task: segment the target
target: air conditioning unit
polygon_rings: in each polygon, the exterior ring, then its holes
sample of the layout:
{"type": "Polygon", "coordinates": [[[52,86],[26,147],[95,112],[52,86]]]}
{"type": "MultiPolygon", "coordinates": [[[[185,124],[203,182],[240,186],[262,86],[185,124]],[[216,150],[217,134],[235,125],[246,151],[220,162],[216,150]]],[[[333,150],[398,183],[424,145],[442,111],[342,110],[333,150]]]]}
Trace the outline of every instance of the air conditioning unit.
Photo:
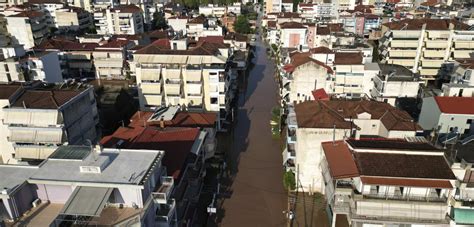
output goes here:
{"type": "Polygon", "coordinates": [[[41,204],[41,200],[38,198],[39,199],[35,199],[32,203],[32,205],[34,208],[40,205],[41,204]]]}

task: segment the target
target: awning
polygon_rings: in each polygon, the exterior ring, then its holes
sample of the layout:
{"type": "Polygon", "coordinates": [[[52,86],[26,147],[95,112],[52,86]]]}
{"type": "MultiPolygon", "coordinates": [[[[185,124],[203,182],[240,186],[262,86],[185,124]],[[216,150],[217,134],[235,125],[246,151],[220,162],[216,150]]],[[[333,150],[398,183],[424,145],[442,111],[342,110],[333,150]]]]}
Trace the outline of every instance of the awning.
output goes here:
{"type": "Polygon", "coordinates": [[[474,224],[474,210],[470,209],[466,209],[454,208],[454,219],[457,224],[466,224],[466,225],[470,224],[474,224]]]}
{"type": "Polygon", "coordinates": [[[60,214],[64,215],[87,216],[100,216],[101,213],[113,190],[113,188],[86,187],[78,186],[73,192],[64,206],[60,212],[60,214]]]}

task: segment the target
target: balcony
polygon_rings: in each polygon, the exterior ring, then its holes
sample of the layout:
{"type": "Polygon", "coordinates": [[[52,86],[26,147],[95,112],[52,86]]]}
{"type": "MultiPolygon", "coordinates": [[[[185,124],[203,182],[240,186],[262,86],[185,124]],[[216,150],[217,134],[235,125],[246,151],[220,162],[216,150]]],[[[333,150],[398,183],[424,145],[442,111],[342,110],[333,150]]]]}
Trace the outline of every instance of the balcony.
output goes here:
{"type": "Polygon", "coordinates": [[[470,50],[454,50],[454,58],[468,58],[472,57],[469,55],[474,51],[470,50]]]}
{"type": "Polygon", "coordinates": [[[436,68],[440,68],[441,66],[444,62],[443,60],[435,60],[423,59],[421,62],[421,66],[423,67],[436,68]]]}
{"type": "Polygon", "coordinates": [[[173,177],[169,177],[167,176],[161,178],[162,183],[160,187],[159,187],[157,191],[152,193],[153,201],[158,204],[167,204],[168,200],[170,199],[170,195],[174,187],[174,181],[173,177]]]}
{"type": "Polygon", "coordinates": [[[445,40],[429,40],[427,41],[426,42],[426,48],[445,49],[448,47],[448,42],[445,40]]]}
{"type": "Polygon", "coordinates": [[[472,49],[470,50],[474,49],[474,41],[457,40],[455,41],[454,42],[454,47],[457,49],[472,49]]]}
{"type": "Polygon", "coordinates": [[[17,145],[16,143],[15,148],[15,158],[18,159],[35,159],[40,160],[48,158],[57,148],[57,146],[50,146],[30,145],[17,145]]]}
{"type": "Polygon", "coordinates": [[[412,58],[416,57],[417,50],[392,50],[387,53],[389,53],[389,57],[393,58],[394,57],[396,58],[401,57],[412,58]]]}
{"type": "Polygon", "coordinates": [[[361,195],[355,194],[354,196],[354,200],[359,201],[366,199],[384,200],[388,201],[389,200],[410,201],[415,202],[424,202],[437,203],[435,202],[442,203],[446,203],[447,201],[447,197],[445,196],[437,197],[439,196],[417,196],[405,195],[387,194],[389,195],[382,194],[378,194],[374,193],[372,194],[359,194],[361,195]]]}
{"type": "Polygon", "coordinates": [[[419,43],[418,40],[392,40],[390,44],[390,47],[395,48],[417,48],[419,43]]]}
{"type": "Polygon", "coordinates": [[[196,84],[191,84],[187,83],[186,86],[186,93],[191,94],[202,95],[202,85],[200,83],[196,84]]]}
{"type": "Polygon", "coordinates": [[[24,143],[44,143],[61,144],[65,142],[67,137],[64,131],[60,128],[35,128],[17,127],[13,127],[9,126],[10,134],[8,138],[9,142],[24,143]]]}
{"type": "Polygon", "coordinates": [[[144,105],[156,106],[160,106],[162,103],[162,96],[160,95],[155,95],[145,94],[147,95],[143,95],[143,99],[144,105]]]}
{"type": "Polygon", "coordinates": [[[392,37],[398,39],[417,39],[420,37],[421,33],[421,31],[402,30],[401,30],[393,30],[392,33],[392,37]]]}
{"type": "Polygon", "coordinates": [[[296,135],[296,129],[288,128],[287,143],[289,144],[294,143],[292,144],[296,143],[297,140],[296,135]]]}
{"type": "Polygon", "coordinates": [[[444,58],[444,57],[446,53],[446,51],[444,50],[425,50],[423,54],[424,57],[431,58],[444,58]]]}
{"type": "Polygon", "coordinates": [[[166,68],[166,78],[168,79],[172,79],[177,80],[181,79],[181,70],[178,66],[178,68],[166,68]]]}
{"type": "Polygon", "coordinates": [[[186,81],[189,82],[201,82],[202,79],[201,74],[202,71],[199,69],[195,69],[187,68],[186,71],[186,81]]]}
{"type": "Polygon", "coordinates": [[[166,94],[168,95],[179,96],[181,93],[181,84],[177,83],[179,84],[169,83],[167,81],[166,88],[166,94]]]}
{"type": "Polygon", "coordinates": [[[158,83],[141,83],[140,86],[141,90],[143,94],[161,94],[161,83],[157,82],[158,83]]]}
{"type": "Polygon", "coordinates": [[[175,211],[176,203],[174,199],[170,199],[166,204],[161,204],[158,206],[158,210],[157,210],[155,222],[156,222],[157,226],[160,226],[166,223],[169,224],[172,220],[175,213],[175,211]]]}

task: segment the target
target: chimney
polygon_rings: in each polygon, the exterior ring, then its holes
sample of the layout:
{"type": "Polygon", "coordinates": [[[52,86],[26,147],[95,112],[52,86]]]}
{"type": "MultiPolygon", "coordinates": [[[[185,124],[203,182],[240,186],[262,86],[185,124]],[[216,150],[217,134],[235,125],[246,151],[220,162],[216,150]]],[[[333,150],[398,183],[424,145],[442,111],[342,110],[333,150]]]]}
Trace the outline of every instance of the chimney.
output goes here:
{"type": "Polygon", "coordinates": [[[164,117],[165,116],[161,116],[160,123],[160,128],[163,129],[165,128],[164,117]]]}

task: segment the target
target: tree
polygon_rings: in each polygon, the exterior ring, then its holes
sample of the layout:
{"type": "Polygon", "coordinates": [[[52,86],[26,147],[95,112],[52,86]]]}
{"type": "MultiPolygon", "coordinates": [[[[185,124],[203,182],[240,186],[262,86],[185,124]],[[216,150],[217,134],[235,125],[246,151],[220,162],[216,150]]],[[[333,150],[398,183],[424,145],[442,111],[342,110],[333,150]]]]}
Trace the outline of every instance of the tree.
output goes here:
{"type": "Polygon", "coordinates": [[[283,176],[283,184],[285,188],[286,189],[295,190],[296,188],[296,183],[295,174],[290,170],[291,171],[286,171],[283,176]]]}
{"type": "Polygon", "coordinates": [[[168,26],[167,22],[162,13],[158,12],[155,12],[153,15],[153,23],[152,23],[155,29],[167,29],[168,27],[168,26]]]}
{"type": "Polygon", "coordinates": [[[252,29],[251,30],[250,24],[247,17],[244,15],[239,15],[236,20],[234,24],[234,28],[235,32],[243,34],[247,34],[251,33],[252,29]]]}

